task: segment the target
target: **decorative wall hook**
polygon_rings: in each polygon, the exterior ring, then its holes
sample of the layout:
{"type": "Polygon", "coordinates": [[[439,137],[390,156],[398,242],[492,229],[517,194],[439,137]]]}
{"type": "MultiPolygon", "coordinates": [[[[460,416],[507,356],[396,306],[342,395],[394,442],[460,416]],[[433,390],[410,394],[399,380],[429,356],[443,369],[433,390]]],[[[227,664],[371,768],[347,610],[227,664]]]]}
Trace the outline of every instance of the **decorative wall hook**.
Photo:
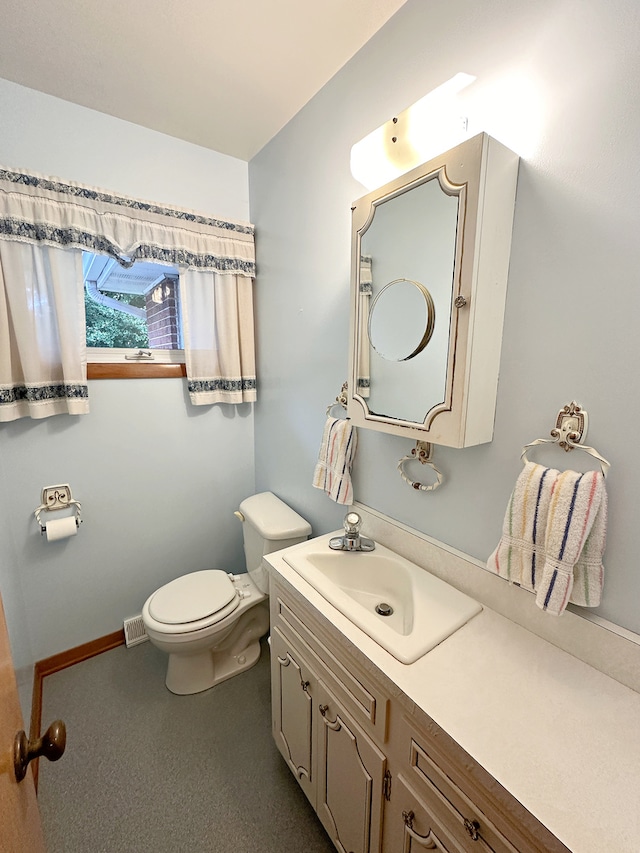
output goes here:
{"type": "Polygon", "coordinates": [[[414,489],[425,491],[433,491],[438,488],[444,482],[444,477],[432,461],[433,451],[433,447],[432,443],[418,440],[409,455],[403,457],[399,462],[397,468],[403,480],[414,489]],[[436,482],[429,485],[410,479],[404,471],[404,464],[416,458],[423,465],[428,465],[432,468],[436,475],[436,482]]]}

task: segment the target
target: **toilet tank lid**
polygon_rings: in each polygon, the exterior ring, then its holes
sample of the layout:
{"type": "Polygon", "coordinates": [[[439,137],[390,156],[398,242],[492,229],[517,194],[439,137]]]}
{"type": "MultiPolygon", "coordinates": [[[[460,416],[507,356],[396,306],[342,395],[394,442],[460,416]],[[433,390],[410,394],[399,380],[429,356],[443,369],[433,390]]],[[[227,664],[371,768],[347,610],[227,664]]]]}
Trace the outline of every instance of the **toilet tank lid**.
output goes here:
{"type": "Polygon", "coordinates": [[[311,525],[301,516],[271,492],[265,492],[248,497],[242,501],[239,508],[245,518],[258,532],[264,539],[274,541],[310,536],[311,532],[311,525]]]}

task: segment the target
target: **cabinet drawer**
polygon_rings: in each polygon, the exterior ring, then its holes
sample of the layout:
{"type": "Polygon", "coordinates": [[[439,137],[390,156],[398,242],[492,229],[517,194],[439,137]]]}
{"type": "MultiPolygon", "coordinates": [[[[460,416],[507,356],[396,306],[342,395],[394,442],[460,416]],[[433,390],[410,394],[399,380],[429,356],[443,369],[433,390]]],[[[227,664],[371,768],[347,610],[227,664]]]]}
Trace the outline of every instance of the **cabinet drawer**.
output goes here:
{"type": "Polygon", "coordinates": [[[453,849],[475,849],[497,853],[518,853],[518,848],[514,847],[478,807],[440,768],[432,759],[427,752],[415,739],[411,737],[410,748],[410,779],[413,787],[423,801],[426,809],[436,823],[446,826],[451,838],[458,846],[453,849]]]}
{"type": "Polygon", "coordinates": [[[393,795],[385,819],[385,849],[397,853],[421,853],[425,850],[437,851],[437,853],[465,853],[470,850],[486,853],[490,850],[481,840],[475,845],[469,837],[462,846],[452,835],[449,829],[436,820],[422,797],[417,794],[407,783],[401,774],[394,782],[393,795]]]}
{"type": "Polygon", "coordinates": [[[366,730],[374,734],[379,742],[383,742],[386,738],[388,710],[388,699],[377,685],[363,678],[353,665],[345,666],[338,657],[338,650],[306,613],[304,615],[297,610],[295,603],[280,587],[275,586],[271,593],[272,625],[277,626],[282,633],[303,652],[311,664],[315,666],[329,687],[366,730]]]}
{"type": "Polygon", "coordinates": [[[404,755],[400,771],[410,787],[422,800],[428,813],[435,823],[445,828],[453,842],[463,850],[478,851],[487,850],[496,853],[570,853],[565,846],[457,744],[431,721],[425,718],[423,727],[413,718],[404,717],[400,723],[404,755]]]}

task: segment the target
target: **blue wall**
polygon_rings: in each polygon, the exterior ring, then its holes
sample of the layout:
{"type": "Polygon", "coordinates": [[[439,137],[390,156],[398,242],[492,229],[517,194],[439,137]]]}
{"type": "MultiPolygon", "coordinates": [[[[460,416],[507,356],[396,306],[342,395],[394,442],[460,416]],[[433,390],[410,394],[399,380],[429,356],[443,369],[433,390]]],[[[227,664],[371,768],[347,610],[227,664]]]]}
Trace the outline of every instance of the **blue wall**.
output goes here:
{"type": "MultiPolygon", "coordinates": [[[[410,0],[396,15],[250,163],[251,215],[258,232],[259,367],[262,392],[256,411],[256,476],[258,488],[269,486],[294,500],[319,533],[339,526],[343,512],[310,485],[327,406],[347,376],[351,202],[367,192],[349,175],[350,146],[460,70],[478,77],[467,97],[471,131],[485,130],[521,155],[494,442],[465,450],[436,448],[435,459],[447,482],[435,493],[417,492],[404,485],[395,468],[413,443],[361,429],[354,481],[358,500],[484,561],[498,542],[507,500],[521,467],[520,452],[526,442],[549,435],[559,409],[576,398],[590,414],[589,442],[611,461],[609,537],[605,563],[607,571],[601,616],[640,633],[640,577],[635,568],[640,541],[636,508],[640,500],[640,458],[634,446],[633,426],[639,415],[636,330],[640,297],[637,284],[640,175],[637,165],[637,140],[640,136],[638,10],[633,0],[541,1],[410,0]]],[[[558,468],[584,463],[554,448],[538,451],[533,458],[558,468]]]]}
{"type": "MultiPolygon", "coordinates": [[[[240,524],[231,516],[240,501],[255,490],[253,453],[254,435],[252,406],[193,407],[187,399],[184,379],[89,381],[91,414],[0,424],[0,578],[16,667],[29,678],[31,663],[119,629],[124,618],[138,614],[147,596],[160,585],[186,571],[219,566],[232,572],[244,569],[240,524]],[[49,544],[40,535],[32,512],[39,505],[42,487],[67,482],[82,506],[84,522],[76,538],[49,544]]],[[[0,163],[98,186],[136,197],[180,205],[223,218],[248,221],[248,166],[243,162],[0,80],[0,163]]]]}

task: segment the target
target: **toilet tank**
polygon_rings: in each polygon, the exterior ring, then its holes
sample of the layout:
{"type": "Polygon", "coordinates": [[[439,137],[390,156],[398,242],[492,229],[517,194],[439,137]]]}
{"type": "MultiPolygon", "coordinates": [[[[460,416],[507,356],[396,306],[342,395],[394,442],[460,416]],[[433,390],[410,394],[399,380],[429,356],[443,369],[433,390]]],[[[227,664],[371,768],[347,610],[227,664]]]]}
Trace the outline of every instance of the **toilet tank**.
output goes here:
{"type": "Polygon", "coordinates": [[[264,555],[303,541],[311,534],[311,525],[296,512],[271,492],[265,492],[249,497],[242,501],[239,508],[243,523],[244,549],[247,569],[252,579],[261,591],[268,592],[268,578],[262,567],[262,559],[264,555]]]}

